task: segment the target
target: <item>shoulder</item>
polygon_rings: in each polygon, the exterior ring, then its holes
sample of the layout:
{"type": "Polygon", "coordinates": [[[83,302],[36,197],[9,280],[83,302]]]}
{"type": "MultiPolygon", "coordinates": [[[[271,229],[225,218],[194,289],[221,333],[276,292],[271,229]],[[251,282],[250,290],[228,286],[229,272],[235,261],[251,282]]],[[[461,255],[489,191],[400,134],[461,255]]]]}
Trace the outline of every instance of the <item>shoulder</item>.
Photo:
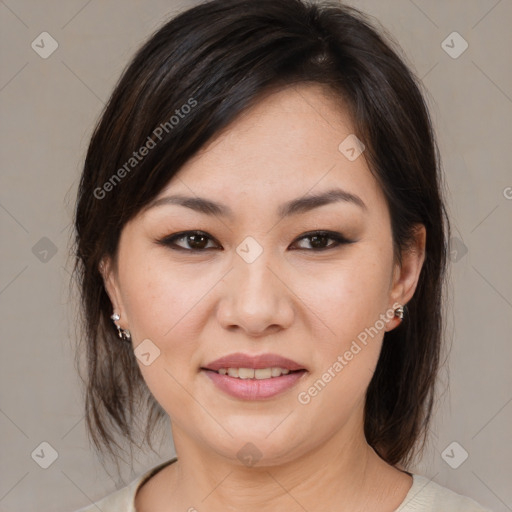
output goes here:
{"type": "Polygon", "coordinates": [[[98,501],[75,511],[76,512],[98,512],[98,510],[105,512],[135,512],[135,497],[138,489],[148,480],[159,471],[168,465],[177,460],[175,457],[150,469],[126,486],[112,493],[98,501]]]}
{"type": "Polygon", "coordinates": [[[413,484],[401,506],[394,512],[492,512],[469,497],[458,494],[442,486],[423,476],[414,474],[413,477],[413,484]]]}
{"type": "Polygon", "coordinates": [[[133,483],[112,493],[98,501],[76,511],[74,512],[97,512],[101,510],[105,512],[134,512],[133,503],[135,493],[135,489],[133,483]]]}

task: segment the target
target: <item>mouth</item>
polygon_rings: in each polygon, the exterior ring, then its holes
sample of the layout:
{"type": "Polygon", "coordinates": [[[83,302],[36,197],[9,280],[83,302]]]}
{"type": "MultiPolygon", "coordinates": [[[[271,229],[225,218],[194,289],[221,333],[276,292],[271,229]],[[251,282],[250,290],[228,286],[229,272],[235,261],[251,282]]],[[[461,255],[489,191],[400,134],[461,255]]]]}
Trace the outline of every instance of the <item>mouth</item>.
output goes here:
{"type": "Polygon", "coordinates": [[[265,354],[254,356],[236,353],[221,358],[209,363],[200,369],[219,389],[231,396],[246,400],[255,400],[273,397],[295,386],[300,378],[308,372],[306,368],[293,360],[274,354],[265,354]]]}
{"type": "MultiPolygon", "coordinates": [[[[252,355],[240,353],[233,353],[217,359],[200,368],[218,372],[222,370],[231,376],[242,378],[252,378],[256,375],[250,375],[251,370],[261,370],[270,371],[272,375],[259,378],[269,378],[273,376],[280,376],[280,374],[301,370],[306,370],[306,368],[294,360],[276,354],[268,353],[256,355],[252,355]],[[241,374],[235,375],[234,370],[242,370],[241,374]],[[232,375],[227,372],[231,370],[232,375]],[[281,369],[281,373],[277,372],[281,369]]],[[[268,375],[260,373],[260,375],[268,375]]]]}
{"type": "Polygon", "coordinates": [[[305,369],[295,370],[291,370],[279,367],[257,368],[259,369],[251,368],[236,368],[230,367],[228,368],[221,368],[217,371],[206,368],[201,368],[201,370],[215,372],[221,375],[227,375],[230,377],[240,379],[249,379],[260,380],[280,377],[283,375],[287,375],[291,373],[303,372],[307,371],[305,369]]]}

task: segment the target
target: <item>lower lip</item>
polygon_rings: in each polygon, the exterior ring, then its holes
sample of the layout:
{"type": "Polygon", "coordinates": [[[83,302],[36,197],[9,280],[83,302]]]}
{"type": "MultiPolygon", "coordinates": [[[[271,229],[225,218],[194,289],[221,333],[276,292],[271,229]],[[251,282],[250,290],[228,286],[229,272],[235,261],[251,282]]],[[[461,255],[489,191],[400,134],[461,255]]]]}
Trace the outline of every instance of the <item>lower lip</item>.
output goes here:
{"type": "Polygon", "coordinates": [[[246,400],[259,400],[273,397],[295,386],[298,381],[307,371],[303,370],[276,377],[265,379],[243,379],[231,377],[227,375],[223,375],[211,370],[202,370],[213,382],[217,387],[226,393],[234,397],[246,400]]]}

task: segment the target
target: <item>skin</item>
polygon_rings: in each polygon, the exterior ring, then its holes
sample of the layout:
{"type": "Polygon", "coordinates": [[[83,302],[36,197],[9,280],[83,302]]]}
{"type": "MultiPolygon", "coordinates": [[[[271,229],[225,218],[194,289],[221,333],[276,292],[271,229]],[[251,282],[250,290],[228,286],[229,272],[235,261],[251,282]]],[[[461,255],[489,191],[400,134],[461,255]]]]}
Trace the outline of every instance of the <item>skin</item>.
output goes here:
{"type": "Polygon", "coordinates": [[[136,495],[137,511],[162,512],[196,510],[292,511],[359,510],[392,511],[400,505],[412,484],[412,476],[385,463],[366,442],[363,429],[364,396],[377,363],[384,331],[394,329],[401,320],[394,318],[306,405],[299,403],[298,394],[313,385],[362,332],[398,303],[406,304],[413,295],[424,259],[425,229],[419,225],[411,248],[402,254],[402,266],[394,262],[389,212],[384,195],[362,156],[350,162],[337,148],[354,129],[345,109],[321,85],[294,86],[263,98],[208,144],[179,171],[157,198],[177,193],[210,199],[230,206],[235,217],[210,216],[179,205],[161,205],[143,211],[123,228],[116,261],[104,259],[101,269],[114,310],[120,313],[119,326],[130,330],[134,347],[149,338],[161,353],[148,367],[137,360],[149,389],[171,418],[173,439],[179,460],[153,476],[136,495]],[[295,387],[273,398],[259,401],[240,400],[222,393],[198,368],[231,352],[280,354],[303,364],[308,370],[295,387]],[[359,196],[367,208],[343,200],[280,219],[276,211],[283,202],[338,187],[359,196]],[[175,242],[185,249],[179,252],[154,241],[184,230],[201,230],[208,234],[203,246],[218,248],[194,253],[186,238],[175,242]],[[356,242],[337,246],[329,236],[320,243],[334,247],[320,252],[304,233],[315,230],[333,230],[356,242]],[[235,250],[247,235],[253,237],[264,251],[253,263],[246,263],[235,250]],[[247,468],[237,457],[237,452],[251,441],[262,455],[256,465],[247,468]]]}

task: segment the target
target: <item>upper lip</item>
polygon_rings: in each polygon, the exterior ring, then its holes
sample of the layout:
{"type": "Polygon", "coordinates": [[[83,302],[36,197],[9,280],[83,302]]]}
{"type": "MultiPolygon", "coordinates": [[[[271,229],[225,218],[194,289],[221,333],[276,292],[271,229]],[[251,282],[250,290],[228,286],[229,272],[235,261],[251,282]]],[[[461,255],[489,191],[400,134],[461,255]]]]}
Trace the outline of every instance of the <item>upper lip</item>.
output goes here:
{"type": "Polygon", "coordinates": [[[302,365],[288,358],[276,354],[268,353],[256,355],[251,355],[240,353],[233,353],[214,360],[201,368],[205,369],[217,371],[222,368],[252,368],[257,369],[277,367],[292,371],[305,369],[302,365]]]}

